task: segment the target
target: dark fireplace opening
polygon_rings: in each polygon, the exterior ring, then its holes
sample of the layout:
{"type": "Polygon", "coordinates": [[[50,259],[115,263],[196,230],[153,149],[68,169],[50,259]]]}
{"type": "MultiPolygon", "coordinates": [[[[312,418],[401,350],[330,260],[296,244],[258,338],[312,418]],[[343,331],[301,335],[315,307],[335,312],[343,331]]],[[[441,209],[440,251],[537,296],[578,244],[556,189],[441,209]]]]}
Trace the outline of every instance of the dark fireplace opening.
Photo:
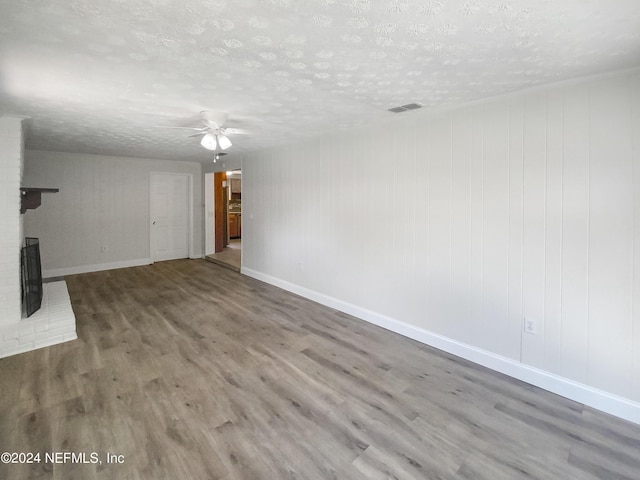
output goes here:
{"type": "Polygon", "coordinates": [[[23,309],[28,318],[41,307],[43,294],[42,277],[40,256],[39,243],[39,238],[25,237],[25,245],[22,249],[21,256],[22,303],[23,309]]]}

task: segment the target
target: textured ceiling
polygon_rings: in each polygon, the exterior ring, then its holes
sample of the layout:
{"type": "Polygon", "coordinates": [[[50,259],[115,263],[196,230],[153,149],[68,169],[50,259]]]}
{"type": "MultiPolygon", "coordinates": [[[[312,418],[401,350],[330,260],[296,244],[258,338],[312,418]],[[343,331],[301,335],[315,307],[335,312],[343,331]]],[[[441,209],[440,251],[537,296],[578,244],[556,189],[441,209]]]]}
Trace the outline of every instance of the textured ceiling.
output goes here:
{"type": "Polygon", "coordinates": [[[26,148],[207,162],[212,158],[187,131],[155,128],[155,125],[198,125],[198,112],[205,109],[229,112],[228,126],[252,130],[252,136],[234,136],[231,152],[243,152],[392,118],[387,109],[416,101],[430,108],[465,102],[569,78],[640,65],[640,0],[460,0],[422,1],[398,0],[123,0],[0,0],[0,113],[29,116],[33,118],[26,148]]]}

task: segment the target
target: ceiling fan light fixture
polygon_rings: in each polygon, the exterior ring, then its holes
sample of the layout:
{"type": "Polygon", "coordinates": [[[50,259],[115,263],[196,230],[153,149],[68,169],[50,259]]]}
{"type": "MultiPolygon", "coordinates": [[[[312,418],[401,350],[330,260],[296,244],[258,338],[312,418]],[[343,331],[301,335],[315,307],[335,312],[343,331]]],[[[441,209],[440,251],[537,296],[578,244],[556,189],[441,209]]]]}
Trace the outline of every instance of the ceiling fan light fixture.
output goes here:
{"type": "Polygon", "coordinates": [[[217,140],[219,145],[222,150],[226,150],[228,148],[232,146],[232,143],[228,137],[222,134],[218,134],[220,135],[217,135],[217,140]]]}
{"type": "MultiPolygon", "coordinates": [[[[210,133],[206,133],[203,137],[201,141],[201,145],[205,148],[209,150],[216,150],[217,146],[217,144],[216,137],[210,133]]],[[[222,149],[222,144],[221,147],[222,149]]]]}

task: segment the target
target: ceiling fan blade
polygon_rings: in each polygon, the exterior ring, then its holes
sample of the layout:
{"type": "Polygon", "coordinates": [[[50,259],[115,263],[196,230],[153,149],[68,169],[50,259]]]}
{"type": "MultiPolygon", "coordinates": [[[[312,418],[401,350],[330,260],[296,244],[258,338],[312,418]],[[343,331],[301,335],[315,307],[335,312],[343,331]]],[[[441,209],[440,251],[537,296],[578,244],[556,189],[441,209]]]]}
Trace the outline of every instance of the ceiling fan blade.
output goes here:
{"type": "Polygon", "coordinates": [[[167,126],[157,125],[154,127],[158,128],[162,128],[179,129],[183,129],[199,131],[204,131],[208,129],[208,127],[185,127],[171,126],[167,126]]]}
{"type": "Polygon", "coordinates": [[[201,132],[193,135],[186,136],[188,137],[186,138],[199,137],[206,135],[208,132],[206,131],[201,132]]]}
{"type": "Polygon", "coordinates": [[[226,121],[229,115],[225,112],[218,112],[205,110],[205,111],[200,112],[202,122],[209,128],[214,128],[212,129],[220,128],[226,121]]]}
{"type": "Polygon", "coordinates": [[[249,134],[251,133],[247,130],[238,128],[224,128],[222,129],[225,134],[233,134],[231,135],[240,134],[249,134]]]}

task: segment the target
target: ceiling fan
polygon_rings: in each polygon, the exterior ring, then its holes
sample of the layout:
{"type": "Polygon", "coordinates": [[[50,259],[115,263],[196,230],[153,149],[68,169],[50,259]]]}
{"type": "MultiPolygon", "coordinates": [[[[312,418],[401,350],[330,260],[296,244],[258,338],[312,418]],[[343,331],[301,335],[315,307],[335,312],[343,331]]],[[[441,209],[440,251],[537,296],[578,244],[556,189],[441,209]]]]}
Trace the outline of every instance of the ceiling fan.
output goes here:
{"type": "Polygon", "coordinates": [[[232,142],[227,135],[242,134],[248,134],[246,130],[235,128],[223,127],[228,117],[228,113],[222,112],[202,111],[200,114],[200,119],[203,124],[203,127],[186,127],[164,126],[158,126],[161,128],[167,128],[191,130],[199,132],[188,137],[202,137],[200,142],[203,147],[209,150],[215,151],[219,150],[225,150],[232,146],[232,142]]]}

